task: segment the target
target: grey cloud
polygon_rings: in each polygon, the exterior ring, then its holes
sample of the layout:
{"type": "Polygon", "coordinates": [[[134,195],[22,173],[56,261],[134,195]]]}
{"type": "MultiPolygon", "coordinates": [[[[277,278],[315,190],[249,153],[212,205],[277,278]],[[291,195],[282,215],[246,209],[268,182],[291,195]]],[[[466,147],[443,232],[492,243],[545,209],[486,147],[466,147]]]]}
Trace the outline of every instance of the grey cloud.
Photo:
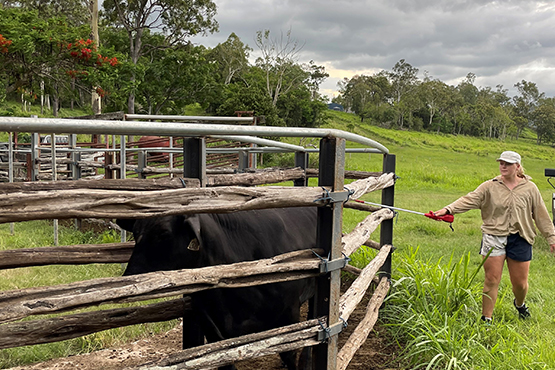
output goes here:
{"type": "MultiPolygon", "coordinates": [[[[222,42],[234,31],[244,42],[254,48],[254,38],[257,30],[269,29],[274,36],[291,29],[293,37],[305,44],[300,58],[328,64],[338,70],[390,70],[397,61],[404,59],[422,72],[426,70],[431,75],[444,81],[459,81],[470,71],[478,76],[477,82],[493,87],[498,84],[508,87],[523,79],[539,83],[548,95],[555,96],[555,85],[542,82],[554,80],[550,77],[554,67],[548,63],[555,55],[555,6],[550,2],[527,0],[381,0],[232,0],[215,0],[218,7],[217,19],[220,24],[221,33],[193,41],[209,46],[222,42]]],[[[328,85],[335,85],[336,81],[330,81],[328,85]]]]}

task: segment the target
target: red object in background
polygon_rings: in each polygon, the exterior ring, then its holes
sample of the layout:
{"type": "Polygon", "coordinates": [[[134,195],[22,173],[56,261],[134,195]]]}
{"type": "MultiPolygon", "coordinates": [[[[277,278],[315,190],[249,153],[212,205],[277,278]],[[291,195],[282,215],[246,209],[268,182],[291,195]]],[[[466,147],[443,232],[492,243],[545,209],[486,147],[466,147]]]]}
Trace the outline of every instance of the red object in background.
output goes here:
{"type": "MultiPolygon", "coordinates": [[[[169,137],[149,136],[142,136],[137,143],[138,148],[153,148],[166,147],[170,147],[170,141],[169,137]]],[[[153,159],[150,160],[165,161],[169,161],[169,153],[149,153],[149,157],[153,159]]]]}

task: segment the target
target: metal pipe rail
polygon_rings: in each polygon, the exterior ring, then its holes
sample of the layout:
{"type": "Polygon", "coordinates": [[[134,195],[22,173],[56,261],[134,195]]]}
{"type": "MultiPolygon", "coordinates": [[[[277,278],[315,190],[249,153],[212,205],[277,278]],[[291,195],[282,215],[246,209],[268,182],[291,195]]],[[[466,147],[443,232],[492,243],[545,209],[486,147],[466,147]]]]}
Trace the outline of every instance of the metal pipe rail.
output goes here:
{"type": "MultiPolygon", "coordinates": [[[[227,154],[235,154],[240,152],[261,153],[287,153],[296,152],[296,150],[276,147],[263,147],[227,148],[211,148],[206,148],[206,152],[210,154],[218,153],[227,154]]],[[[164,153],[183,154],[183,149],[179,147],[172,148],[166,147],[152,147],[148,148],[127,148],[126,152],[164,153]]],[[[121,152],[120,148],[113,149],[111,148],[102,149],[86,148],[81,148],[57,148],[55,152],[62,153],[104,153],[121,152]]],[[[382,154],[382,152],[374,148],[346,148],[345,153],[382,154]]],[[[319,153],[319,149],[305,148],[301,152],[314,153],[319,153]]],[[[52,148],[46,147],[41,147],[40,150],[46,153],[50,152],[52,148]]],[[[26,149],[24,150],[14,150],[14,152],[25,153],[31,153],[31,150],[26,149]]],[[[4,149],[0,149],[0,153],[8,151],[4,149]]]]}
{"type": "Polygon", "coordinates": [[[335,129],[318,129],[291,127],[246,126],[215,124],[211,125],[174,122],[109,121],[103,120],[90,120],[39,118],[10,117],[0,117],[0,131],[15,132],[62,133],[66,132],[84,134],[142,135],[190,136],[195,137],[205,137],[226,135],[241,136],[245,135],[260,136],[305,137],[316,137],[320,138],[331,137],[340,138],[374,148],[378,149],[381,153],[388,154],[389,150],[381,144],[375,141],[359,135],[335,129]]]}
{"type": "Polygon", "coordinates": [[[191,116],[169,115],[156,115],[134,114],[125,114],[124,116],[125,120],[154,120],[177,121],[184,121],[189,123],[200,122],[214,123],[227,122],[237,122],[252,123],[255,121],[255,117],[230,117],[208,116],[191,116]]]}

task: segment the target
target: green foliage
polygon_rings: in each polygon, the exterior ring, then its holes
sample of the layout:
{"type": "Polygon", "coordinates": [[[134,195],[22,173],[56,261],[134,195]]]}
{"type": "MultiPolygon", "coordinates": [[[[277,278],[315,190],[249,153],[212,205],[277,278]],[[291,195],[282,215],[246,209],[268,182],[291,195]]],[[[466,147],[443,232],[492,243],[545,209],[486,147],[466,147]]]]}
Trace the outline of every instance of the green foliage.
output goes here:
{"type": "MultiPolygon", "coordinates": [[[[53,101],[53,114],[57,117],[59,106],[58,102],[62,99],[81,102],[83,90],[89,94],[94,87],[102,97],[112,92],[114,83],[118,78],[118,70],[121,63],[121,55],[109,48],[98,48],[89,38],[90,30],[89,26],[71,25],[65,17],[42,18],[37,11],[15,8],[0,8],[0,32],[12,42],[5,52],[0,53],[0,73],[3,83],[2,95],[22,102],[23,115],[29,115],[29,106],[40,102],[40,97],[51,96],[53,101]]],[[[20,115],[17,111],[12,115],[20,115]]],[[[41,108],[41,115],[45,112],[41,108]]]]}
{"type": "Polygon", "coordinates": [[[443,82],[426,75],[423,81],[417,78],[418,70],[402,59],[389,71],[383,70],[371,76],[358,75],[340,82],[340,95],[334,98],[334,102],[342,104],[345,108],[376,125],[392,128],[433,131],[440,133],[462,134],[487,138],[498,138],[503,140],[508,137],[517,138],[528,128],[536,131],[538,143],[545,140],[551,143],[555,140],[555,124],[549,107],[553,105],[538,89],[535,83],[522,80],[515,85],[519,93],[511,99],[508,95],[508,90],[499,84],[495,91],[489,87],[479,88],[474,85],[476,76],[470,72],[457,86],[450,86],[443,82]]]}

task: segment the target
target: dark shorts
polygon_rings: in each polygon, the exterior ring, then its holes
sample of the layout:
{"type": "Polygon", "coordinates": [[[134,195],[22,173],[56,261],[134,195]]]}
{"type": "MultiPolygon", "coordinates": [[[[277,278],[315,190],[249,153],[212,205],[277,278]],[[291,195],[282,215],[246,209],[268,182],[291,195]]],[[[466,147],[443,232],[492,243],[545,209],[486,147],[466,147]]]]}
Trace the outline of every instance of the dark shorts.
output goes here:
{"type": "Polygon", "coordinates": [[[518,234],[511,234],[507,237],[484,234],[483,236],[482,243],[480,250],[481,255],[486,256],[492,248],[490,256],[498,256],[505,255],[507,257],[517,261],[530,261],[532,258],[532,245],[530,244],[518,234]]]}

